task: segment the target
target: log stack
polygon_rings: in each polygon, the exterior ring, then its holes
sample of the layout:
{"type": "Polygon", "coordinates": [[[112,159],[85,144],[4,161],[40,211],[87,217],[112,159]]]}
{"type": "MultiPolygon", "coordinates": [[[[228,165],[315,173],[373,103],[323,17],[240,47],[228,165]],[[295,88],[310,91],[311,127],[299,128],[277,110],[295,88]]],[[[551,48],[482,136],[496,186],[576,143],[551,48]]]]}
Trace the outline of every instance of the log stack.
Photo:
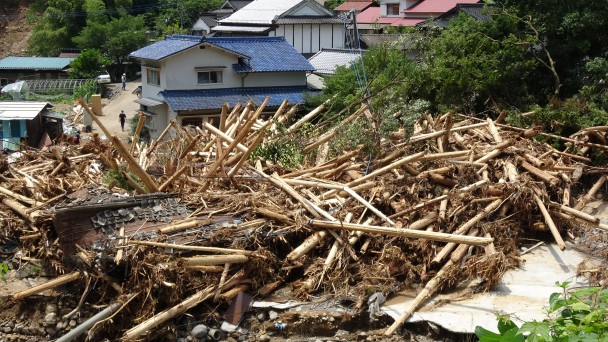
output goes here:
{"type": "MultiPolygon", "coordinates": [[[[43,151],[26,151],[22,157],[2,169],[0,189],[3,237],[19,242],[19,255],[43,261],[59,274],[44,289],[67,283],[83,284],[85,278],[98,280],[94,305],[123,304],[114,315],[123,315],[121,320],[105,320],[93,326],[88,336],[103,334],[110,339],[146,339],[151,330],[165,328],[173,318],[207,300],[225,305],[242,290],[263,298],[282,286],[291,289],[293,296],[303,299],[323,293],[361,303],[370,292],[392,293],[414,287],[422,289],[411,308],[385,332],[392,335],[428,297],[473,278],[484,279],[478,290],[487,290],[497,283],[505,271],[518,265],[520,247],[540,241],[554,242],[562,249],[582,231],[608,228],[598,218],[582,212],[584,205],[594,199],[606,181],[606,168],[593,166],[589,155],[607,152],[604,127],[587,130],[563,141],[571,147],[565,151],[532,139],[526,131],[485,119],[445,115],[420,119],[410,136],[398,131],[382,142],[378,153],[371,155],[361,147],[334,155],[327,154],[328,146],[340,127],[367,115],[369,109],[363,105],[335,127],[304,141],[305,162],[296,169],[252,157],[257,148],[279,141],[283,134],[293,134],[324,110],[321,106],[283,130],[279,126],[291,120],[296,109],[285,102],[275,113],[265,113],[265,102],[257,108],[251,103],[223,109],[219,126],[181,127],[174,121],[149,145],[137,143],[129,148],[113,135],[106,142],[93,137],[84,147],[70,146],[43,151]],[[77,190],[102,188],[121,194],[170,192],[179,198],[179,203],[191,209],[184,218],[146,229],[132,231],[119,227],[95,241],[78,245],[78,253],[66,255],[52,223],[53,209],[77,200],[77,190]]],[[[13,300],[21,300],[40,291],[36,289],[11,294],[13,300]]]]}

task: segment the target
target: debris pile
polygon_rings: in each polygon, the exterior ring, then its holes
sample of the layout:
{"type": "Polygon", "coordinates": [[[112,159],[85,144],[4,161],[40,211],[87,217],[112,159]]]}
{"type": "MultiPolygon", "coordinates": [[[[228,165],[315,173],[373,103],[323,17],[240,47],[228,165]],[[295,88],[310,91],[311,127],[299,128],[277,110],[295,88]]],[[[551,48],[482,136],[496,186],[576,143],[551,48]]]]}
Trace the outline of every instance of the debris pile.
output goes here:
{"type": "MultiPolygon", "coordinates": [[[[68,283],[78,288],[76,312],[85,304],[101,308],[99,315],[53,332],[62,342],[86,333],[89,339],[149,339],[179,335],[170,321],[196,307],[197,331],[219,328],[224,320],[238,326],[253,297],[263,299],[286,287],[294,299],[308,300],[322,296],[346,299],[354,311],[364,311],[371,294],[385,297],[407,288],[418,288],[418,296],[408,311],[384,332],[391,336],[428,297],[473,278],[483,278],[479,291],[487,290],[499,281],[504,272],[519,264],[519,247],[541,241],[553,241],[564,250],[566,241],[592,229],[608,230],[608,226],[580,210],[594,197],[606,181],[605,168],[592,167],[589,155],[603,155],[608,148],[603,128],[586,130],[566,140],[573,150],[565,152],[530,138],[543,132],[511,128],[493,120],[445,115],[434,118],[428,115],[418,121],[411,136],[399,131],[380,143],[379,153],[372,157],[360,147],[327,160],[327,145],[343,126],[370,112],[365,105],[328,131],[309,140],[304,150],[314,157],[297,170],[250,157],[257,147],[280,138],[279,124],[291,121],[296,109],[285,102],[274,114],[262,120],[265,103],[255,109],[252,103],[223,108],[219,128],[205,122],[202,128],[182,127],[173,121],[152,144],[135,143],[128,147],[109,133],[92,113],[88,113],[110,140],[92,139],[78,150],[74,147],[26,153],[13,163],[1,162],[2,245],[12,245],[23,261],[36,260],[54,268],[58,277],[37,287],[10,294],[14,302],[68,283]],[[197,308],[202,301],[216,304],[197,308]]],[[[286,130],[293,133],[323,111],[323,105],[291,124],[286,130]]],[[[142,113],[133,141],[137,142],[145,120],[142,113]]]]}

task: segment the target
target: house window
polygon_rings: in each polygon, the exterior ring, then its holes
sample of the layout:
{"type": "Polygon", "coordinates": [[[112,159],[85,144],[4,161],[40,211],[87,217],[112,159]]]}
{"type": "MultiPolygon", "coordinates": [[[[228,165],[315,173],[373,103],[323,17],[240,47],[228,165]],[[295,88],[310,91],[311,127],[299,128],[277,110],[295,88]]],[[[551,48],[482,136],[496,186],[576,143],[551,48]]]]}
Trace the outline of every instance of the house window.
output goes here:
{"type": "Polygon", "coordinates": [[[156,86],[160,86],[160,71],[161,70],[157,69],[148,68],[147,71],[147,84],[156,86]]]}
{"type": "Polygon", "coordinates": [[[202,118],[183,118],[182,121],[182,126],[190,126],[201,127],[202,129],[202,122],[203,122],[202,118]]]}
{"type": "Polygon", "coordinates": [[[399,15],[400,13],[400,7],[398,3],[394,3],[392,4],[387,4],[387,15],[399,15]]]}
{"type": "Polygon", "coordinates": [[[198,76],[198,84],[221,84],[222,82],[222,71],[216,71],[218,70],[214,71],[199,71],[197,72],[198,76]]]}

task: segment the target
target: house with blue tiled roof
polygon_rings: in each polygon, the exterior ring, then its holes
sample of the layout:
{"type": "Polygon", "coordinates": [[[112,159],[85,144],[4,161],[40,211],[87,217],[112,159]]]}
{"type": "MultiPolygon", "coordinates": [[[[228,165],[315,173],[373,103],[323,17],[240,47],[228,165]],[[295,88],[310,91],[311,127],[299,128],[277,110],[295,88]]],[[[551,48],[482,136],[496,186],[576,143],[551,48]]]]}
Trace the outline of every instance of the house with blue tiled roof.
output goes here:
{"type": "Polygon", "coordinates": [[[270,111],[277,109],[286,98],[293,104],[304,102],[304,93],[311,91],[307,86],[307,73],[314,71],[314,67],[282,37],[210,37],[173,35],[131,53],[130,57],[137,59],[141,62],[142,76],[142,97],[135,101],[141,105],[141,109],[148,117],[146,124],[150,129],[153,138],[159,135],[161,130],[173,119],[182,124],[202,125],[202,121],[213,122],[218,120],[224,102],[232,107],[238,103],[244,104],[251,100],[259,106],[268,95],[270,100],[266,107],[270,111]]]}

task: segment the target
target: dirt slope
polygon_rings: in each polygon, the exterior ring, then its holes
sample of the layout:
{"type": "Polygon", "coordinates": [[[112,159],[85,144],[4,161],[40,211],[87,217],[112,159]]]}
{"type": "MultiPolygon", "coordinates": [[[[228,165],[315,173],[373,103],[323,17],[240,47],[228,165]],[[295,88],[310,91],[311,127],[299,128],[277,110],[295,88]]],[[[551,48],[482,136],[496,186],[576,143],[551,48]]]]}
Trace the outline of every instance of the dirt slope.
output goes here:
{"type": "Polygon", "coordinates": [[[28,46],[27,43],[31,34],[32,25],[28,24],[25,19],[28,10],[26,6],[21,6],[18,11],[13,10],[5,13],[0,13],[0,59],[9,56],[26,56],[28,46]]]}

